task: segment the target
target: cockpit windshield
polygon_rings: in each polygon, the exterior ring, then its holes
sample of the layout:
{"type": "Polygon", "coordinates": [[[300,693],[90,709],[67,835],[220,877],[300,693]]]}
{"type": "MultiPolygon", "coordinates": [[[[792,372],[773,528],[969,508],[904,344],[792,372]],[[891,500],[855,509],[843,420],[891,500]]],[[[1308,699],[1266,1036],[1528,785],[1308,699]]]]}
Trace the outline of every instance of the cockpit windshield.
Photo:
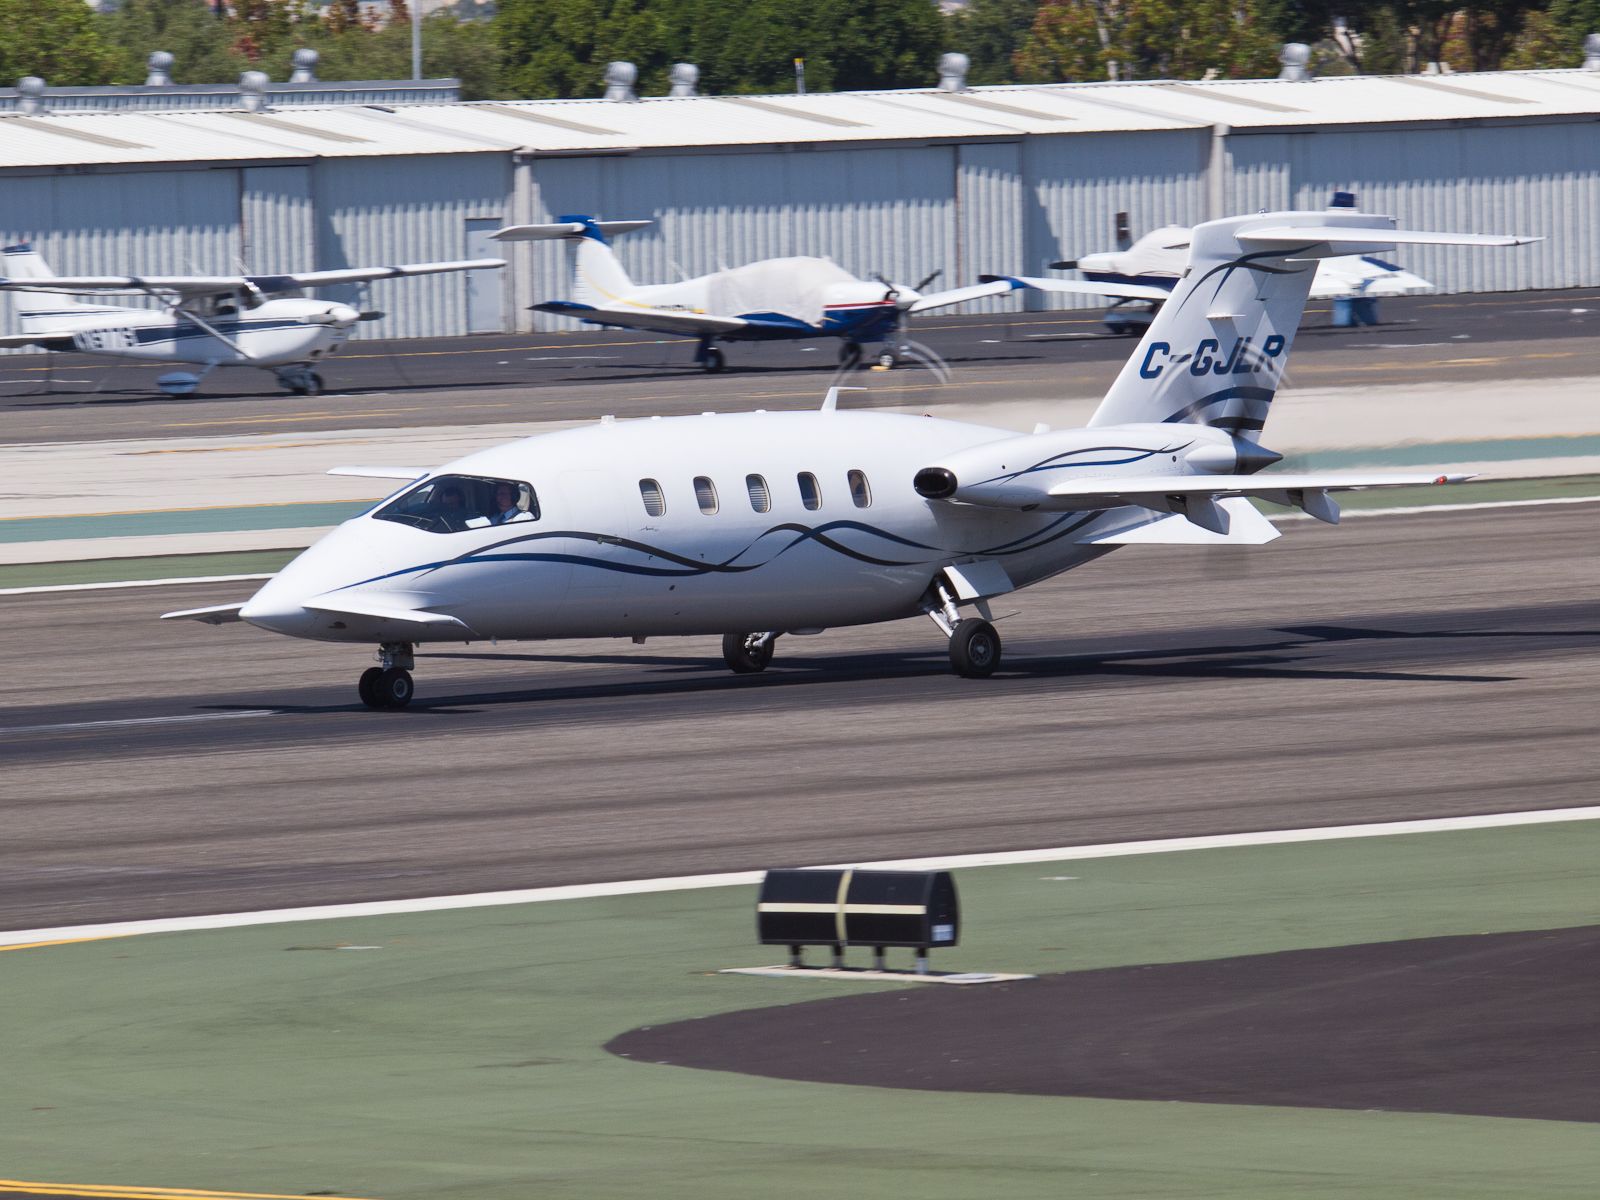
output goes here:
{"type": "Polygon", "coordinates": [[[428,479],[371,514],[377,519],[394,521],[433,533],[446,533],[539,519],[540,512],[536,494],[529,484],[517,481],[460,475],[445,475],[428,479]]]}

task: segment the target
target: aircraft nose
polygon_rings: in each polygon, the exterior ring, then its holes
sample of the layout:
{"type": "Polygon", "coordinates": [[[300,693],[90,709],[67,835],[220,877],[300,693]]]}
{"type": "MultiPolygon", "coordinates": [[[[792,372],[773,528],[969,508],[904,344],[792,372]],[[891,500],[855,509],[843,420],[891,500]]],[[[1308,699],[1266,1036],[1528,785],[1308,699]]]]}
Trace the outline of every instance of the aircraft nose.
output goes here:
{"type": "Polygon", "coordinates": [[[293,596],[269,582],[238,611],[241,619],[260,628],[290,636],[306,636],[317,616],[300,605],[293,596]]]}

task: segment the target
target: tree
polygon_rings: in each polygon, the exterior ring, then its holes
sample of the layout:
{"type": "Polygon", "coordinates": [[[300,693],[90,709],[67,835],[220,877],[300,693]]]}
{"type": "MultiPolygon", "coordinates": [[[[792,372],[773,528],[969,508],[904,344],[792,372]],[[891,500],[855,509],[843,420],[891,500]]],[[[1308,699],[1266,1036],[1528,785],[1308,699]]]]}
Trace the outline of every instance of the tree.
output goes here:
{"type": "Polygon", "coordinates": [[[1263,19],[1254,0],[1046,0],[1016,59],[1020,77],[1033,81],[1076,79],[1200,78],[1212,73],[1227,78],[1257,78],[1276,74],[1281,38],[1263,19]]]}
{"type": "Polygon", "coordinates": [[[1006,84],[1016,81],[1014,58],[1024,42],[1038,14],[1038,0],[973,0],[966,8],[955,12],[949,18],[947,42],[950,48],[966,54],[970,59],[969,82],[974,85],[1006,84]]]}
{"type": "Polygon", "coordinates": [[[103,34],[115,53],[114,80],[128,84],[142,83],[147,73],[147,55],[154,50],[166,50],[174,54],[173,77],[176,82],[224,82],[233,80],[251,64],[232,49],[234,35],[229,23],[215,15],[205,0],[128,0],[127,5],[101,18],[103,34]]]}
{"type": "Polygon", "coordinates": [[[101,33],[96,15],[82,0],[0,0],[0,78],[8,81],[36,75],[57,86],[92,86],[110,83],[115,70],[115,56],[101,33]]]}

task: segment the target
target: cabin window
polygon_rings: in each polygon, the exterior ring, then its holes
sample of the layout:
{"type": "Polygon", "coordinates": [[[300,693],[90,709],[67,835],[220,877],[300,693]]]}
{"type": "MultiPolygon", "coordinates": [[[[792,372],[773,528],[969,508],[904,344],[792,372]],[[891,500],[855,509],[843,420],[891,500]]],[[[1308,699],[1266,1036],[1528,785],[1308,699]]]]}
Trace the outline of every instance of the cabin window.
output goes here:
{"type": "Polygon", "coordinates": [[[707,477],[702,476],[694,478],[694,489],[698,506],[704,515],[715,515],[718,511],[718,500],[715,486],[711,479],[707,477]]]}
{"type": "Polygon", "coordinates": [[[849,470],[847,477],[851,497],[855,507],[864,509],[871,506],[872,498],[870,486],[864,472],[857,470],[849,470]]]}
{"type": "Polygon", "coordinates": [[[531,485],[521,481],[461,475],[445,475],[426,479],[376,510],[373,518],[407,525],[433,533],[446,533],[539,520],[540,512],[537,496],[531,485]]]}
{"type": "Polygon", "coordinates": [[[771,510],[771,496],[766,480],[760,474],[751,474],[746,476],[747,491],[752,509],[758,513],[765,513],[771,510]]]}
{"type": "Polygon", "coordinates": [[[797,482],[803,506],[808,510],[814,511],[820,508],[822,502],[820,488],[815,475],[809,472],[800,472],[797,477],[797,482]]]}
{"type": "Polygon", "coordinates": [[[648,515],[652,517],[659,517],[664,514],[666,506],[664,495],[661,486],[656,480],[647,478],[639,480],[639,488],[644,506],[648,515]]]}

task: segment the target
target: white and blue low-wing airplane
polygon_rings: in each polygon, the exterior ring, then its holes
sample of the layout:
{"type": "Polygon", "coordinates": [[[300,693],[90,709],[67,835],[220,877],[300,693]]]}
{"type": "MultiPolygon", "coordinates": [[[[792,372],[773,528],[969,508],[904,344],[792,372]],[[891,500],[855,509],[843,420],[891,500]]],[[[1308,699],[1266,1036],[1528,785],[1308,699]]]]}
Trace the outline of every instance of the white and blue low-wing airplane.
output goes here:
{"type": "Polygon", "coordinates": [[[501,241],[564,240],[575,244],[572,298],[532,304],[534,310],[575,318],[590,324],[688,336],[698,339],[696,360],[706,371],[721,371],[727,361],[717,342],[840,338],[840,362],[850,366],[861,362],[866,344],[884,343],[877,365],[888,368],[900,362],[916,362],[941,371],[943,364],[932,350],[909,339],[906,323],[913,315],[1029,287],[1081,294],[1164,298],[1166,290],[1127,284],[1109,288],[1093,283],[994,275],[977,284],[929,293],[921,291],[933,277],[916,286],[859,278],[826,258],[799,256],[764,260],[672,283],[644,285],[633,282],[617,258],[607,238],[649,226],[650,220],[606,221],[574,214],[555,223],[506,227],[492,236],[501,241]]]}
{"type": "Polygon", "coordinates": [[[723,658],[735,673],[764,670],[781,635],[927,615],[947,638],[953,670],[970,678],[991,675],[1002,657],[988,602],[1131,544],[1264,544],[1278,533],[1251,503],[1257,497],[1335,523],[1339,490],[1451,482],[1463,475],[1271,473],[1278,456],[1259,442],[1320,259],[1341,253],[1378,253],[1400,242],[1508,246],[1533,239],[1395,230],[1392,219],[1354,212],[1281,212],[1209,222],[1194,230],[1187,271],[1085,428],[1025,433],[940,419],[836,408],[837,389],[818,411],[613,420],[502,445],[435,469],[341,467],[337,473],[406,479],[405,487],[301,554],[246,602],[165,614],[212,623],[242,621],[292,637],[378,644],[379,663],[360,677],[359,696],[372,708],[402,707],[412,699],[413,650],[420,642],[721,634],[723,658]]]}
{"type": "Polygon", "coordinates": [[[0,250],[0,290],[12,294],[23,332],[0,336],[0,346],[38,348],[145,362],[200,365],[201,372],[171,372],[156,383],[168,395],[191,395],[205,375],[218,366],[247,366],[273,371],[280,385],[296,394],[318,394],[325,385],[315,366],[344,343],[355,323],[381,319],[383,314],[301,294],[308,288],[365,283],[380,279],[504,267],[502,259],[447,261],[380,267],[360,267],[286,274],[192,276],[57,276],[30,244],[17,244],[0,250]],[[65,300],[72,295],[139,295],[157,298],[161,306],[152,309],[65,300]]]}

